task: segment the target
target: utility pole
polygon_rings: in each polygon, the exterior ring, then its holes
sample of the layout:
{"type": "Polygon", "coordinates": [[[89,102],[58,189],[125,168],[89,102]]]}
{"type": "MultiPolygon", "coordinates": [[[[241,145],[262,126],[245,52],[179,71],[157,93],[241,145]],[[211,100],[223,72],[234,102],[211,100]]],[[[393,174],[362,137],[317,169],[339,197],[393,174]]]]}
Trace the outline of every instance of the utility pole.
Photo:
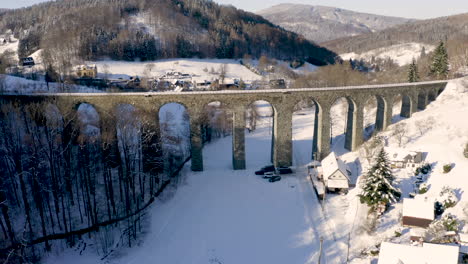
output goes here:
{"type": "Polygon", "coordinates": [[[322,258],[323,242],[323,237],[320,237],[320,246],[319,257],[318,264],[322,264],[322,258]]]}

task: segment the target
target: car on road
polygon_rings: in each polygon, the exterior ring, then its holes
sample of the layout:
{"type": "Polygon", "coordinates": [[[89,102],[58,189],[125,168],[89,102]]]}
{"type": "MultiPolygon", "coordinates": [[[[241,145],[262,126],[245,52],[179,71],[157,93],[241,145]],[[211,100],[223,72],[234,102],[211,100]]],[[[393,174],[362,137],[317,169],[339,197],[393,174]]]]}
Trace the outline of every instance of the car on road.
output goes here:
{"type": "Polygon", "coordinates": [[[272,165],[268,165],[263,167],[259,170],[254,173],[257,175],[263,175],[267,172],[275,172],[275,167],[272,165]]]}
{"type": "Polygon", "coordinates": [[[279,166],[276,170],[278,174],[289,174],[293,173],[292,169],[290,167],[282,166],[280,168],[279,166]]]}
{"type": "Polygon", "coordinates": [[[274,183],[272,182],[280,181],[281,180],[281,176],[271,176],[273,177],[269,178],[269,182],[274,183]]]}

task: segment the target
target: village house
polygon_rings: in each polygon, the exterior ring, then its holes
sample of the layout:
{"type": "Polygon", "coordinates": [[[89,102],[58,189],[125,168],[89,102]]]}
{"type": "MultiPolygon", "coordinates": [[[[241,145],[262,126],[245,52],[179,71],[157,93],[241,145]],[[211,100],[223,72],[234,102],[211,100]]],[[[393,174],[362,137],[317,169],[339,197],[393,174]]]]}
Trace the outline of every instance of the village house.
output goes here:
{"type": "Polygon", "coordinates": [[[415,246],[385,242],[381,243],[378,264],[458,264],[459,252],[459,246],[445,245],[425,243],[421,246],[415,246]]]}
{"type": "Polygon", "coordinates": [[[423,199],[412,199],[404,198],[403,203],[402,224],[405,226],[411,226],[416,227],[427,228],[434,219],[435,215],[434,210],[434,202],[423,199]]]}
{"type": "Polygon", "coordinates": [[[97,76],[98,71],[97,70],[97,66],[95,65],[81,65],[76,67],[76,71],[75,71],[78,78],[96,78],[97,76]]]}
{"type": "Polygon", "coordinates": [[[33,58],[31,57],[25,57],[27,58],[22,58],[21,61],[21,66],[34,66],[35,64],[35,62],[33,58]]]}
{"type": "Polygon", "coordinates": [[[386,150],[389,155],[390,164],[392,168],[415,168],[417,167],[424,161],[424,157],[423,152],[413,151],[408,151],[403,149],[395,148],[386,148],[386,150]]]}
{"type": "Polygon", "coordinates": [[[348,192],[350,185],[350,180],[351,172],[347,165],[339,158],[333,152],[327,156],[321,163],[323,174],[322,179],[327,190],[333,192],[339,191],[348,192]]]}

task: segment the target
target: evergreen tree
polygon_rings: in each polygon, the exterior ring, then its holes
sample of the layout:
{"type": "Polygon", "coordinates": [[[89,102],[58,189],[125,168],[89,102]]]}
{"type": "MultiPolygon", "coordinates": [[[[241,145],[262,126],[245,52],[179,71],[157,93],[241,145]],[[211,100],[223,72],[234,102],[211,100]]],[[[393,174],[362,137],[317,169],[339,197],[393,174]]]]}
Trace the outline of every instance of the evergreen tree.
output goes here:
{"type": "Polygon", "coordinates": [[[409,67],[408,78],[408,80],[410,83],[419,81],[419,75],[417,67],[416,60],[413,58],[412,62],[409,67]]]}
{"type": "Polygon", "coordinates": [[[448,57],[447,51],[445,47],[445,44],[441,41],[434,53],[430,70],[431,75],[435,76],[438,78],[444,78],[444,79],[448,77],[449,68],[448,57]]]}
{"type": "Polygon", "coordinates": [[[392,185],[394,177],[393,177],[386,152],[382,149],[378,154],[372,167],[367,173],[363,189],[360,195],[359,195],[361,203],[366,203],[370,207],[372,211],[376,210],[379,204],[383,203],[385,204],[397,201],[401,195],[400,191],[392,185]]]}
{"type": "Polygon", "coordinates": [[[422,58],[426,56],[426,50],[424,46],[423,46],[420,54],[420,58],[422,58]]]}

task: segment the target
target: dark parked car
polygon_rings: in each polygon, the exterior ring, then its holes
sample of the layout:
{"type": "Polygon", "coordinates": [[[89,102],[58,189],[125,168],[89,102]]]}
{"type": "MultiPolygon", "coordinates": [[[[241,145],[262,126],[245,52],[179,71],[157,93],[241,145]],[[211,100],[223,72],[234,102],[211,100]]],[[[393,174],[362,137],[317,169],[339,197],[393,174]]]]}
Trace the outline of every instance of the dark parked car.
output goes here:
{"type": "Polygon", "coordinates": [[[271,176],[273,177],[269,178],[269,182],[274,183],[272,182],[280,181],[281,180],[281,176],[271,176]]]}
{"type": "Polygon", "coordinates": [[[263,167],[259,170],[254,173],[257,175],[263,175],[267,172],[273,172],[275,171],[275,167],[273,165],[269,165],[264,167],[263,167]]]}
{"type": "Polygon", "coordinates": [[[293,173],[292,169],[288,167],[278,167],[277,170],[278,174],[289,174],[293,173]]]}

